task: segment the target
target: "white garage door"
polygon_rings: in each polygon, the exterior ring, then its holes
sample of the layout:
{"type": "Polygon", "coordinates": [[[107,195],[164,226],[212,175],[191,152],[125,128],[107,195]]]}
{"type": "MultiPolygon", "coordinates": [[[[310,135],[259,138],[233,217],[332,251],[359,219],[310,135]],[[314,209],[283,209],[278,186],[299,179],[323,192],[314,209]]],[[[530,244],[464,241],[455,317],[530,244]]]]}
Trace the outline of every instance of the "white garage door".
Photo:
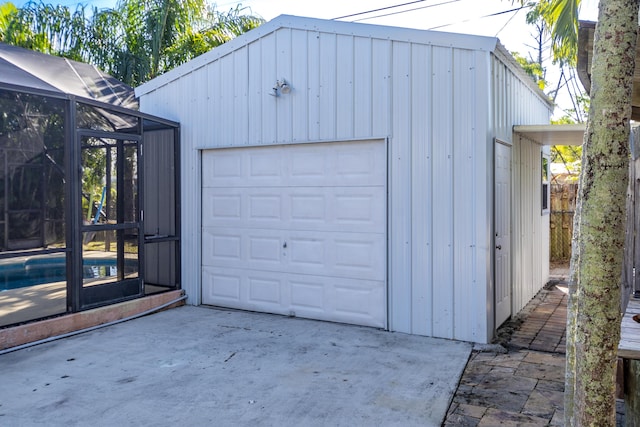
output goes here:
{"type": "Polygon", "coordinates": [[[202,152],[202,300],[205,304],[386,328],[386,147],[384,141],[360,141],[209,150],[202,152]]]}

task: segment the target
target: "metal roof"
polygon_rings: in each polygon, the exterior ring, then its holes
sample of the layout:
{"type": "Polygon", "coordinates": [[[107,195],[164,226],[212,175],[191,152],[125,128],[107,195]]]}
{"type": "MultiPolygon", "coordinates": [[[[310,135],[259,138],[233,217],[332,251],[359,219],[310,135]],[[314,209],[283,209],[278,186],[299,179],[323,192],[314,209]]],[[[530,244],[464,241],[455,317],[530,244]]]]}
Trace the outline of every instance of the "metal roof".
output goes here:
{"type": "Polygon", "coordinates": [[[138,104],[133,88],[121,82],[91,65],[6,44],[0,42],[0,84],[33,89],[56,93],[63,95],[72,95],[138,111],[138,104]]]}

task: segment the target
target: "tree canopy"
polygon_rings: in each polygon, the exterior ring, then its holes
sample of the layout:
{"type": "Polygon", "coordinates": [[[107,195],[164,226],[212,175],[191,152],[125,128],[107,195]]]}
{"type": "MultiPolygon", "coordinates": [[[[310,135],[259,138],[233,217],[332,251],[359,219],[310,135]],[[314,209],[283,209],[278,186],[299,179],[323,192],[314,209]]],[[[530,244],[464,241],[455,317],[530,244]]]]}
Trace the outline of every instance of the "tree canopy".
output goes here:
{"type": "Polygon", "coordinates": [[[120,0],[114,8],[100,9],[79,5],[73,10],[67,6],[30,2],[19,8],[10,3],[0,4],[0,41],[19,46],[92,64],[129,85],[135,86],[145,82],[241,34],[259,26],[264,22],[261,17],[251,14],[250,10],[239,5],[223,13],[204,0],[120,0]]]}

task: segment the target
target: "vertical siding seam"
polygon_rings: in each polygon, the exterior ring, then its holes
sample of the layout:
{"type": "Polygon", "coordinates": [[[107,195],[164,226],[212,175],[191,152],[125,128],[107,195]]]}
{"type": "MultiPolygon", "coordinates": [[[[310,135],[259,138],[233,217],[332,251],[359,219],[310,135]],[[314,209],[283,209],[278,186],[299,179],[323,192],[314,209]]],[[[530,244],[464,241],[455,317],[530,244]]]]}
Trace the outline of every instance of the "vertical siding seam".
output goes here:
{"type": "MultiPolygon", "coordinates": [[[[451,119],[449,124],[451,141],[450,145],[451,183],[452,195],[450,209],[452,219],[456,218],[454,214],[456,206],[456,172],[459,159],[454,158],[456,151],[454,146],[457,142],[458,130],[454,123],[460,118],[456,116],[456,93],[458,89],[456,86],[457,71],[456,73],[456,56],[454,47],[449,49],[450,60],[449,80],[451,87],[451,107],[450,115],[451,119]]],[[[452,220],[450,239],[451,245],[450,244],[451,272],[452,281],[451,298],[451,314],[450,318],[451,332],[451,338],[455,339],[457,330],[456,313],[456,284],[458,277],[457,270],[455,266],[456,260],[456,250],[458,245],[456,239],[456,232],[458,228],[455,220],[452,220]]],[[[462,127],[465,124],[461,123],[462,127]]]]}
{"type": "MultiPolygon", "coordinates": [[[[279,138],[278,132],[279,132],[278,126],[279,120],[279,112],[276,104],[274,101],[273,111],[274,109],[274,116],[273,121],[271,124],[274,128],[271,139],[268,143],[272,144],[278,142],[279,138]]],[[[273,46],[272,57],[275,60],[272,68],[271,73],[277,73],[278,51],[278,37],[279,31],[273,32],[273,46]]],[[[276,80],[280,78],[276,74],[276,80]]]]}
{"type": "MultiPolygon", "coordinates": [[[[288,72],[286,78],[291,90],[294,84],[291,80],[291,76],[293,75],[293,64],[294,60],[293,56],[294,52],[293,47],[293,29],[289,27],[289,47],[288,45],[289,53],[289,57],[288,72]]],[[[294,93],[290,93],[291,96],[287,97],[287,101],[290,107],[289,112],[288,124],[289,128],[289,142],[295,142],[294,128],[293,121],[294,123],[293,103],[293,99],[294,93]]],[[[285,79],[285,76],[280,77],[285,79]]],[[[293,89],[292,92],[296,92],[293,89]]]]}
{"type": "MultiPolygon", "coordinates": [[[[374,56],[373,39],[369,37],[369,48],[370,52],[369,57],[370,63],[369,70],[373,70],[374,56]]],[[[371,105],[369,109],[369,116],[370,114],[369,123],[369,134],[373,134],[374,107],[371,105]]],[[[374,80],[373,76],[374,76],[372,71],[370,71],[371,78],[370,79],[370,85],[371,101],[373,101],[373,94],[375,86],[374,80]]],[[[393,145],[393,138],[391,133],[389,132],[391,136],[390,141],[393,145]]]]}
{"type": "Polygon", "coordinates": [[[334,45],[334,53],[335,57],[334,62],[336,65],[333,70],[334,78],[334,87],[333,89],[335,94],[332,101],[333,107],[334,118],[333,119],[334,126],[333,127],[333,139],[337,139],[338,135],[338,109],[337,107],[339,94],[337,90],[338,86],[338,67],[339,62],[338,53],[338,35],[336,34],[333,41],[334,45]]]}
{"type": "Polygon", "coordinates": [[[307,64],[305,72],[306,74],[306,79],[305,96],[307,105],[306,110],[306,120],[305,133],[306,133],[305,137],[306,141],[310,139],[310,117],[309,113],[310,109],[310,72],[310,57],[311,53],[309,47],[309,43],[310,31],[305,31],[306,39],[306,64],[307,64]]]}
{"type": "Polygon", "coordinates": [[[356,123],[357,119],[356,102],[356,82],[355,84],[356,76],[356,62],[355,58],[356,46],[356,37],[352,35],[351,40],[351,48],[352,56],[350,59],[353,64],[351,70],[351,92],[352,106],[351,131],[351,136],[354,137],[356,136],[356,123]]]}
{"type": "MultiPolygon", "coordinates": [[[[248,43],[245,47],[245,57],[246,55],[245,62],[247,67],[245,84],[246,86],[246,96],[245,98],[247,117],[249,112],[250,97],[251,95],[249,90],[250,86],[250,69],[249,62],[250,58],[249,49],[248,43]]],[[[246,139],[245,144],[248,144],[250,139],[250,121],[249,116],[245,122],[246,132],[246,139]]]]}
{"type": "MultiPolygon", "coordinates": [[[[477,147],[477,141],[478,129],[477,122],[478,112],[474,107],[472,118],[472,139],[469,153],[471,160],[472,177],[477,176],[477,167],[478,157],[476,153],[477,147]]],[[[468,285],[475,289],[477,281],[475,274],[477,266],[477,258],[476,221],[471,220],[471,238],[472,252],[471,260],[472,282],[468,285]]],[[[472,81],[473,89],[471,95],[472,101],[471,105],[477,105],[477,92],[476,88],[478,85],[477,77],[478,73],[478,67],[477,60],[478,52],[474,51],[472,57],[472,67],[473,65],[472,81]]],[[[477,326],[478,319],[473,316],[471,320],[470,337],[477,337],[477,326]]],[[[477,195],[477,191],[471,191],[471,197],[472,209],[476,212],[478,208],[477,195]]],[[[475,313],[471,306],[470,313],[475,313]]],[[[468,295],[472,295],[471,290],[468,295]]]]}
{"type": "MultiPolygon", "coordinates": [[[[262,99],[265,95],[264,90],[262,86],[262,79],[260,76],[259,83],[259,98],[257,104],[260,110],[257,120],[259,121],[259,127],[257,133],[259,136],[259,141],[255,141],[255,143],[262,144],[263,142],[263,135],[262,131],[263,125],[263,114],[262,110],[263,108],[262,99]]],[[[258,51],[257,58],[259,65],[258,69],[261,70],[263,69],[263,63],[262,59],[263,51],[263,38],[260,38],[257,42],[258,51]]]]}
{"type": "Polygon", "coordinates": [[[409,114],[408,115],[408,125],[407,134],[409,138],[408,144],[409,144],[408,150],[409,158],[405,160],[409,169],[409,183],[410,189],[408,193],[408,208],[407,212],[409,217],[408,222],[408,236],[409,242],[404,243],[408,245],[408,261],[410,286],[409,287],[409,311],[410,309],[409,322],[410,330],[413,334],[414,329],[413,320],[413,308],[412,303],[414,296],[414,286],[416,285],[413,281],[413,251],[413,234],[414,228],[413,207],[413,198],[411,195],[413,188],[412,175],[413,177],[413,162],[411,161],[414,152],[413,127],[412,103],[413,89],[412,72],[413,68],[413,43],[408,43],[408,62],[407,69],[408,73],[405,77],[407,81],[408,93],[408,99],[405,101],[408,105],[409,114]]]}
{"type": "MultiPolygon", "coordinates": [[[[434,50],[432,46],[429,46],[429,53],[430,57],[429,66],[429,70],[430,98],[428,101],[431,105],[429,111],[430,116],[429,119],[430,126],[429,131],[431,143],[430,146],[430,158],[429,158],[431,166],[430,172],[431,176],[430,182],[431,190],[431,206],[435,206],[434,193],[434,169],[433,165],[434,161],[434,146],[436,142],[434,136],[434,125],[435,98],[433,93],[434,81],[434,50]]],[[[430,285],[430,325],[431,335],[434,336],[434,287],[435,279],[434,256],[435,251],[434,240],[434,222],[433,209],[429,225],[430,231],[431,242],[430,261],[430,285]]]]}
{"type": "MultiPolygon", "coordinates": [[[[455,191],[454,178],[455,180],[455,161],[454,156],[455,152],[454,147],[456,132],[455,100],[454,96],[455,92],[455,82],[454,78],[455,68],[455,48],[449,47],[449,83],[451,87],[450,94],[452,98],[449,113],[450,121],[449,125],[450,129],[450,144],[448,144],[451,179],[451,184],[452,192],[455,191]]],[[[451,301],[450,303],[451,313],[449,321],[451,329],[450,334],[451,339],[455,337],[456,327],[455,317],[456,313],[455,294],[456,284],[455,252],[456,242],[455,238],[456,226],[456,222],[452,220],[449,236],[450,245],[449,250],[449,256],[451,260],[450,267],[450,273],[452,278],[451,301]]],[[[453,214],[455,207],[455,194],[452,194],[449,209],[453,214]]]]}
{"type": "MultiPolygon", "coordinates": [[[[394,48],[393,42],[389,40],[387,43],[387,47],[388,51],[387,53],[389,60],[387,64],[386,73],[386,90],[387,92],[386,97],[387,107],[387,111],[393,111],[393,63],[393,46],[394,48]]],[[[393,136],[393,129],[392,114],[387,114],[387,120],[386,127],[388,132],[390,132],[393,136]]]]}

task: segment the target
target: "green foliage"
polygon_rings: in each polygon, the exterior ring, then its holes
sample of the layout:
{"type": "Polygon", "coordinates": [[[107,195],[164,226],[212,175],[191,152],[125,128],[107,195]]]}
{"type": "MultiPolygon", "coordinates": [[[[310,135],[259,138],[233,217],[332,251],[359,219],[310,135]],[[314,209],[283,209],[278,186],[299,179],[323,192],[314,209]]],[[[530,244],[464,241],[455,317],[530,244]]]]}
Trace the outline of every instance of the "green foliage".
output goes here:
{"type": "Polygon", "coordinates": [[[564,178],[567,180],[573,182],[577,182],[580,174],[581,168],[582,146],[563,146],[557,145],[551,147],[551,162],[564,165],[564,167],[569,175],[564,178]]]}
{"type": "Polygon", "coordinates": [[[18,10],[13,3],[8,2],[0,5],[0,41],[4,41],[5,34],[10,24],[18,10]]]}
{"type": "Polygon", "coordinates": [[[9,2],[0,6],[0,40],[26,48],[90,63],[128,84],[134,86],[141,84],[233,38],[262,24],[263,20],[239,5],[226,12],[220,12],[204,0],[121,0],[114,9],[87,9],[79,4],[74,11],[65,6],[31,2],[17,10],[9,2]]]}
{"type": "Polygon", "coordinates": [[[575,66],[577,59],[578,35],[578,16],[581,0],[540,0],[534,1],[518,0],[521,5],[530,7],[531,9],[527,15],[527,22],[531,24],[542,21],[549,30],[552,43],[552,50],[554,62],[559,62],[566,65],[575,66]]]}
{"type": "Polygon", "coordinates": [[[537,62],[529,60],[517,52],[511,52],[513,56],[518,63],[524,70],[536,83],[541,90],[544,90],[547,85],[547,83],[544,78],[544,70],[541,65],[537,62]]]}
{"type": "MultiPolygon", "coordinates": [[[[581,171],[582,146],[566,146],[556,145],[551,147],[551,164],[562,164],[569,175],[566,179],[573,182],[577,182],[581,171]]],[[[557,120],[552,120],[552,124],[575,124],[575,122],[571,116],[566,115],[557,120]]]]}

